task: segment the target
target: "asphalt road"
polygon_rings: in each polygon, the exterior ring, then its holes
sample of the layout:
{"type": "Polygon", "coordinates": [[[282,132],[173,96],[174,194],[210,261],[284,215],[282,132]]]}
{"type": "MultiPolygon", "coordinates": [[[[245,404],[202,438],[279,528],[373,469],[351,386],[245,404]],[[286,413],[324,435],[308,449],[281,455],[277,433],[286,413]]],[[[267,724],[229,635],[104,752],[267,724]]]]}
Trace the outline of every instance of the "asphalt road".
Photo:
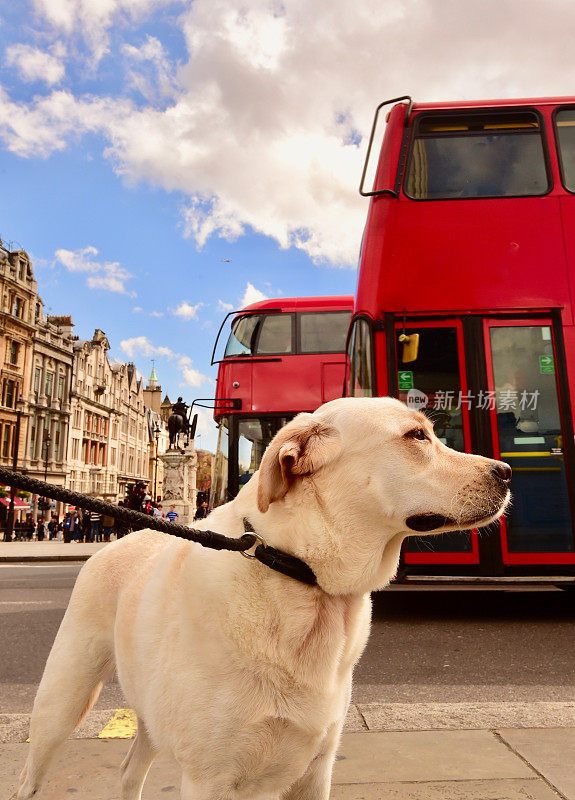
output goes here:
{"type": "MultiPolygon", "coordinates": [[[[354,696],[355,702],[438,702],[575,700],[575,595],[558,590],[467,590],[396,588],[375,595],[373,627],[369,645],[356,670],[354,696]]],[[[0,565],[0,713],[29,713],[44,664],[67,603],[80,564],[0,565]]],[[[102,709],[123,706],[120,687],[113,681],[105,687],[97,706],[102,709]]]]}

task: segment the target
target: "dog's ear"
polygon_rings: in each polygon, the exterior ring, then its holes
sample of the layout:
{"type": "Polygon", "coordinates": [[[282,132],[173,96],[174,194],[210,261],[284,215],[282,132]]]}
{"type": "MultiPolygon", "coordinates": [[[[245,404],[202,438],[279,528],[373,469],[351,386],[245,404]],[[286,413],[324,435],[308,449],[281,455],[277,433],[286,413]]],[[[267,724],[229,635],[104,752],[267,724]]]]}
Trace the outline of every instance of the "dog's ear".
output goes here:
{"type": "Polygon", "coordinates": [[[280,430],[268,447],[263,457],[259,470],[257,501],[258,508],[263,514],[267,511],[270,504],[284,497],[296,478],[312,474],[335,458],[340,453],[342,446],[341,436],[338,430],[307,413],[302,413],[280,430]]]}

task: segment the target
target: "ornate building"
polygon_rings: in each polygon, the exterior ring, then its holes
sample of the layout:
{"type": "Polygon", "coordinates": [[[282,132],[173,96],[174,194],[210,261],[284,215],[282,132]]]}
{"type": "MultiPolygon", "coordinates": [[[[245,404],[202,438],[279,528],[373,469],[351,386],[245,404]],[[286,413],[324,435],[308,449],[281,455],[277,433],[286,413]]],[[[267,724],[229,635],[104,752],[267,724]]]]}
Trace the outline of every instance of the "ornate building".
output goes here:
{"type": "MultiPolygon", "coordinates": [[[[21,462],[23,469],[33,477],[45,479],[49,482],[64,486],[66,483],[70,413],[70,397],[73,357],[73,324],[70,316],[44,316],[41,298],[36,297],[35,312],[36,327],[32,335],[33,345],[31,383],[27,398],[28,422],[21,462]]],[[[37,497],[33,497],[32,508],[35,519],[37,515],[37,497]]],[[[58,513],[62,510],[59,503],[53,505],[58,513]]]]}
{"type": "Polygon", "coordinates": [[[129,484],[139,481],[148,482],[150,478],[148,456],[149,434],[141,380],[137,379],[134,364],[110,363],[107,356],[110,345],[104,333],[97,328],[91,340],[75,340],[74,345],[74,374],[72,390],[72,413],[68,453],[69,471],[68,484],[70,488],[116,502],[124,497],[129,484]]]}
{"type": "Polygon", "coordinates": [[[0,442],[0,464],[11,467],[13,454],[16,449],[19,459],[24,456],[24,446],[27,436],[28,417],[26,401],[30,388],[37,293],[37,286],[30,261],[26,252],[21,250],[10,251],[5,248],[0,240],[0,442]],[[20,417],[20,429],[19,440],[16,444],[17,410],[20,417]],[[19,399],[24,401],[17,406],[19,399]]]}

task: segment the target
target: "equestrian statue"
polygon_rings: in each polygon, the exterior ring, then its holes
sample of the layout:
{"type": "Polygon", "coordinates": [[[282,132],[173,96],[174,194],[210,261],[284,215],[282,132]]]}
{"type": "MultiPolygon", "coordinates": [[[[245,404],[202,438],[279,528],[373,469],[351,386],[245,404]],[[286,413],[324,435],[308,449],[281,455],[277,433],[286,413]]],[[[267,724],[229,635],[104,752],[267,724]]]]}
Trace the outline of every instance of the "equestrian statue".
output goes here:
{"type": "Polygon", "coordinates": [[[188,405],[179,396],[177,402],[172,405],[172,412],[168,419],[169,445],[169,449],[178,449],[179,439],[180,433],[188,437],[190,432],[190,424],[188,420],[188,405]]]}

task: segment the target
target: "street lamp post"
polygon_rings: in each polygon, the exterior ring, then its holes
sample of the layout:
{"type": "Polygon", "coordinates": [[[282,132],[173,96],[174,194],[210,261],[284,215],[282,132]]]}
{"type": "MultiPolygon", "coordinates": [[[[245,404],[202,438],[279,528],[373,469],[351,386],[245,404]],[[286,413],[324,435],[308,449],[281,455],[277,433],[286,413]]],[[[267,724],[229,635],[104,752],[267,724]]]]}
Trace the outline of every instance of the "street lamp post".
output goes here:
{"type": "MultiPolygon", "coordinates": [[[[43,443],[45,447],[44,470],[44,482],[47,482],[48,465],[49,455],[49,447],[52,440],[50,434],[46,432],[43,439],[43,443]]],[[[49,499],[44,497],[39,499],[38,504],[38,509],[42,512],[44,521],[47,517],[47,512],[51,507],[49,499]]]]}
{"type": "MultiPolygon", "coordinates": [[[[15,438],[13,452],[13,457],[12,470],[17,472],[19,449],[19,443],[22,411],[25,404],[22,398],[19,398],[16,403],[16,415],[15,438]]],[[[7,515],[6,526],[4,537],[4,541],[11,541],[14,527],[14,511],[15,487],[10,487],[10,501],[7,515]]]]}
{"type": "Polygon", "coordinates": [[[43,440],[45,448],[45,457],[44,482],[47,482],[48,463],[49,453],[49,446],[51,442],[51,436],[47,432],[43,440]]]}
{"type": "Polygon", "coordinates": [[[155,439],[155,452],[154,475],[153,502],[155,503],[157,499],[157,479],[158,457],[158,451],[159,437],[161,430],[158,422],[156,420],[153,431],[155,439]]]}

